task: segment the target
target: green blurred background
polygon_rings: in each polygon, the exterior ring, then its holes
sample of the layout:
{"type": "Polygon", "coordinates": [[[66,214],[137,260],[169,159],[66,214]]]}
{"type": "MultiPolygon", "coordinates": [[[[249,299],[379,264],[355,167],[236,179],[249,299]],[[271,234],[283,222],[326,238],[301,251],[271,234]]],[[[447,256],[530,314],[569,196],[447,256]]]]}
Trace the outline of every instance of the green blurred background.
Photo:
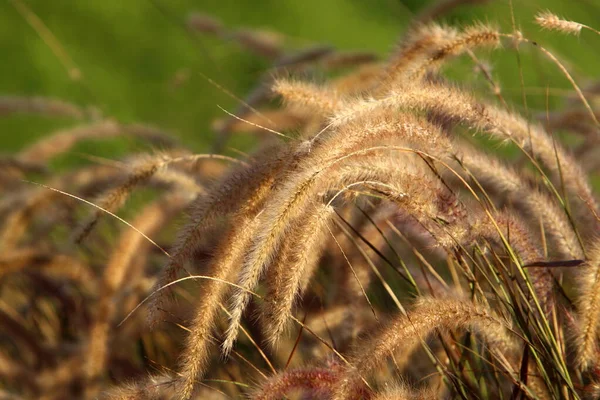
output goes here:
{"type": "MultiPolygon", "coordinates": [[[[233,111],[237,105],[235,100],[209,82],[207,76],[239,97],[244,97],[270,62],[242,48],[234,42],[193,33],[186,29],[186,21],[191,12],[203,12],[214,16],[229,28],[255,28],[273,30],[284,35],[291,50],[315,44],[328,44],[346,50],[372,50],[383,56],[393,51],[394,45],[412,17],[424,9],[431,2],[414,0],[52,0],[5,0],[0,3],[0,95],[51,96],[86,106],[97,106],[103,114],[125,122],[146,122],[176,134],[186,146],[195,151],[205,151],[216,138],[210,127],[213,119],[225,116],[218,106],[233,111]],[[81,80],[71,79],[66,68],[27,20],[23,8],[36,15],[50,30],[81,73],[81,80]]],[[[547,8],[562,16],[600,28],[600,0],[514,0],[514,12],[517,24],[527,37],[537,40],[563,60],[576,79],[582,84],[599,76],[600,54],[600,38],[586,31],[579,37],[568,37],[554,32],[544,32],[532,24],[534,13],[547,8]]],[[[550,87],[549,107],[558,106],[572,89],[557,68],[531,47],[521,46],[521,61],[528,106],[534,110],[544,110],[546,103],[546,87],[550,87]]],[[[75,122],[22,115],[0,118],[0,150],[5,154],[17,151],[38,138],[59,128],[72,126],[75,122]]],[[[509,48],[480,54],[492,67],[493,76],[501,83],[504,94],[518,110],[523,108],[516,53],[509,48]]],[[[465,25],[477,20],[496,23],[506,32],[512,31],[509,0],[492,0],[483,5],[463,5],[453,10],[444,20],[450,24],[465,25]]],[[[461,57],[448,70],[449,77],[483,92],[489,91],[485,82],[474,70],[471,60],[461,57]]],[[[76,148],[78,152],[100,152],[107,156],[118,156],[119,148],[95,143],[76,148]]],[[[252,139],[234,137],[230,145],[247,149],[252,139]]]]}

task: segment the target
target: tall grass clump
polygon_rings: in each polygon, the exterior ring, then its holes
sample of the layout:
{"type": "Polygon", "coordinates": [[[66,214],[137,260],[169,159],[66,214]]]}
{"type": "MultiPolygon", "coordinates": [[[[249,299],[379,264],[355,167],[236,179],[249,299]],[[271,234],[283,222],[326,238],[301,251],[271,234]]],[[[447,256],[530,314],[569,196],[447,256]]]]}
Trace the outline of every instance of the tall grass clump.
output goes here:
{"type": "MultiPolygon", "coordinates": [[[[229,40],[266,58],[274,66],[237,111],[214,124],[221,136],[215,147],[222,150],[227,136],[242,131],[257,133],[258,149],[247,157],[190,153],[158,128],[89,115],[90,110],[55,99],[0,97],[0,113],[31,113],[77,120],[77,127],[61,130],[2,160],[0,212],[0,321],[4,330],[0,340],[0,398],[202,399],[239,398],[261,399],[516,399],[597,398],[599,392],[600,260],[600,206],[589,163],[589,144],[598,144],[597,102],[590,102],[570,73],[553,53],[517,31],[507,33],[488,23],[453,28],[430,20],[450,5],[444,3],[415,20],[386,61],[366,52],[343,52],[321,46],[288,53],[284,37],[272,32],[230,29],[211,17],[193,13],[186,26],[194,33],[229,40]],[[576,93],[563,111],[547,109],[539,122],[502,97],[501,85],[487,72],[476,78],[489,81],[490,94],[445,77],[445,68],[464,54],[481,69],[478,51],[509,52],[526,45],[547,58],[576,93]],[[79,141],[115,140],[123,136],[151,143],[162,150],[110,160],[92,157],[87,164],[56,171],[50,161],[65,154],[79,141]],[[552,130],[557,125],[571,141],[585,143],[578,149],[561,142],[552,130]],[[492,153],[500,143],[511,149],[511,159],[492,153]],[[477,146],[473,135],[494,145],[477,146]]],[[[535,21],[544,28],[574,34],[595,29],[542,11],[535,21]]]]}

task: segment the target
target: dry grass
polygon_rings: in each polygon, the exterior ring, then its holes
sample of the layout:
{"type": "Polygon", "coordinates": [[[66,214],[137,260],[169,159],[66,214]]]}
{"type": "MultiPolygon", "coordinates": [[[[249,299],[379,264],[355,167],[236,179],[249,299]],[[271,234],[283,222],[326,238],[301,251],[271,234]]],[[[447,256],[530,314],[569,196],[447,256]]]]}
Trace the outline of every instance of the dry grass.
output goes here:
{"type": "MultiPolygon", "coordinates": [[[[0,320],[5,332],[0,338],[0,398],[198,399],[247,397],[259,400],[287,398],[351,399],[518,398],[595,398],[599,382],[598,324],[600,313],[599,201],[588,177],[589,164],[552,136],[553,126],[590,136],[599,134],[594,110],[585,97],[537,123],[507,109],[497,82],[490,82],[499,101],[484,98],[443,78],[442,67],[465,52],[481,67],[474,51],[484,46],[501,51],[504,44],[532,43],[517,33],[507,34],[480,23],[461,29],[433,24],[430,17],[461,1],[451,1],[419,17],[387,62],[377,62],[370,53],[345,53],[315,48],[294,54],[284,52],[284,38],[271,32],[229,31],[220,22],[195,13],[189,20],[189,29],[229,39],[273,61],[275,73],[262,81],[272,91],[254,90],[241,112],[216,124],[221,133],[262,130],[260,148],[245,160],[214,154],[189,154],[156,128],[90,117],[86,109],[53,99],[1,97],[0,113],[32,113],[93,121],[54,134],[2,160],[0,214],[0,320]],[[151,154],[136,154],[119,161],[102,160],[62,173],[54,173],[48,163],[82,140],[101,140],[127,134],[169,149],[151,154]],[[468,143],[469,132],[508,142],[520,152],[520,161],[511,164],[468,143]],[[289,72],[336,71],[337,75],[320,83],[281,73],[288,66],[289,72]],[[42,187],[19,180],[31,176],[46,183],[42,187]],[[268,108],[270,96],[283,102],[281,109],[268,108]],[[135,197],[142,184],[148,193],[135,197]],[[186,223],[176,223],[187,210],[186,223]]],[[[543,27],[572,33],[591,28],[544,13],[536,19],[543,27]]],[[[580,95],[584,95],[561,63],[557,64],[580,95]]]]}

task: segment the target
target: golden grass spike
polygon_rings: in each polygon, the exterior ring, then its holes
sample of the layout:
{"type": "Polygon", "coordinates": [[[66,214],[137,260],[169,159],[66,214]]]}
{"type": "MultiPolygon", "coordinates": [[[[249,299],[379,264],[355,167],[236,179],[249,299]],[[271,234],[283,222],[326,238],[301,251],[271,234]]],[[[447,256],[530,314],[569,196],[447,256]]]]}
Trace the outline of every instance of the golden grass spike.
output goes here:
{"type": "MultiPolygon", "coordinates": [[[[508,336],[509,324],[497,316],[490,310],[484,306],[457,299],[443,299],[423,298],[418,301],[408,317],[400,316],[393,319],[384,326],[366,342],[356,349],[349,360],[351,365],[345,367],[338,385],[336,385],[332,400],[343,400],[352,398],[353,391],[362,386],[362,379],[372,374],[373,370],[387,359],[390,354],[401,349],[405,352],[410,352],[423,340],[432,333],[439,330],[472,329],[481,335],[484,341],[494,341],[499,332],[504,332],[508,336]]],[[[503,343],[513,343],[513,339],[506,339],[503,343]]],[[[494,348],[494,342],[488,342],[490,349],[494,348]]]]}
{"type": "MultiPolygon", "coordinates": [[[[397,165],[409,165],[404,161],[397,162],[393,166],[383,163],[370,165],[364,169],[357,168],[357,164],[347,163],[352,160],[346,156],[318,169],[314,166],[296,177],[300,177],[300,182],[293,180],[286,182],[280,191],[275,193],[272,200],[274,205],[265,207],[260,229],[247,253],[246,258],[238,279],[238,286],[252,290],[264,272],[268,268],[281,243],[282,239],[290,229],[290,223],[301,215],[301,212],[312,199],[313,194],[322,190],[333,183],[344,186],[346,182],[372,185],[381,179],[385,182],[401,184],[397,189],[386,184],[376,184],[373,188],[389,196],[404,207],[430,229],[436,232],[436,239],[447,249],[454,248],[456,242],[469,244],[481,236],[486,237],[503,247],[503,243],[495,229],[495,224],[480,224],[478,230],[472,230],[461,206],[453,196],[438,188],[422,175],[410,175],[397,172],[397,165]],[[449,232],[440,228],[436,222],[442,217],[453,229],[449,232]],[[329,168],[332,175],[328,178],[324,173],[329,168]],[[340,160],[345,162],[337,165],[340,160]],[[283,196],[281,200],[276,199],[283,196]]],[[[501,225],[505,223],[511,234],[511,243],[525,262],[539,261],[541,256],[532,245],[524,228],[503,216],[501,225]]],[[[242,315],[250,296],[245,291],[237,289],[232,297],[230,323],[223,346],[225,353],[229,352],[236,338],[242,315]]],[[[531,273],[542,304],[546,311],[551,304],[552,279],[545,269],[534,269],[531,273]]]]}
{"type": "Polygon", "coordinates": [[[74,241],[79,244],[88,235],[99,220],[105,209],[113,213],[123,206],[129,196],[136,186],[146,182],[153,177],[160,167],[154,160],[150,160],[146,163],[144,163],[135,169],[130,175],[125,178],[124,182],[106,194],[102,195],[96,202],[101,208],[94,211],[87,221],[83,223],[74,236],[74,241]]]}
{"type": "Polygon", "coordinates": [[[455,40],[450,40],[433,51],[425,61],[414,69],[415,74],[420,75],[428,69],[438,66],[448,58],[453,57],[480,46],[488,46],[493,48],[500,45],[500,35],[497,29],[483,24],[477,24],[466,28],[457,36],[455,40]]]}
{"type": "MultiPolygon", "coordinates": [[[[306,168],[293,175],[289,175],[265,205],[264,211],[260,217],[260,223],[251,244],[246,252],[244,263],[240,271],[237,284],[242,287],[252,290],[257,284],[263,273],[267,270],[278,251],[284,236],[290,231],[293,221],[300,217],[315,198],[315,194],[322,190],[326,190],[331,183],[340,184],[347,180],[351,182],[364,180],[356,177],[369,177],[375,180],[383,171],[375,169],[370,171],[342,170],[347,174],[342,177],[328,178],[326,172],[330,172],[341,165],[341,158],[322,165],[316,164],[306,168]]],[[[249,300],[247,292],[238,289],[234,291],[231,301],[231,313],[230,322],[223,345],[223,349],[226,354],[230,352],[237,337],[238,332],[243,312],[249,300]]]]}
{"type": "MultiPolygon", "coordinates": [[[[134,382],[120,385],[104,392],[99,398],[101,400],[148,400],[171,399],[177,398],[174,383],[177,379],[172,376],[163,372],[163,373],[146,377],[145,379],[140,379],[134,382]]],[[[205,386],[206,389],[200,390],[198,394],[199,398],[207,398],[217,400],[223,400],[228,398],[225,394],[215,389],[211,389],[210,386],[205,386]]]]}
{"type": "Polygon", "coordinates": [[[311,83],[286,79],[277,79],[271,89],[283,98],[285,104],[293,109],[305,110],[305,112],[313,113],[317,113],[323,116],[327,116],[338,110],[339,96],[336,91],[326,86],[320,86],[311,83]]]}
{"type": "MultiPolygon", "coordinates": [[[[405,165],[409,169],[408,160],[398,159],[391,169],[389,164],[367,163],[360,169],[356,163],[351,164],[352,158],[339,158],[319,168],[313,166],[298,174],[284,183],[279,191],[272,194],[271,201],[266,203],[259,227],[247,252],[237,282],[239,286],[251,290],[256,286],[264,272],[268,270],[282,243],[283,238],[291,231],[293,222],[302,215],[321,191],[325,191],[333,185],[344,188],[348,185],[362,184],[380,186],[388,186],[386,182],[395,183],[399,188],[392,187],[392,197],[397,198],[408,197],[407,203],[415,207],[410,211],[421,211],[428,207],[433,208],[430,204],[431,193],[427,192],[428,186],[421,185],[424,179],[417,174],[411,175],[398,169],[398,165],[405,165]],[[419,194],[413,198],[405,194],[405,190],[419,194]],[[426,196],[421,195],[426,192],[426,196]]],[[[222,348],[226,354],[231,350],[237,336],[243,312],[249,300],[248,292],[236,289],[231,299],[231,313],[230,322],[222,348]]],[[[375,153],[371,158],[378,158],[375,153]]]]}
{"type": "MultiPolygon", "coordinates": [[[[270,193],[274,180],[288,161],[285,157],[288,153],[277,148],[271,148],[271,153],[263,159],[259,158],[248,168],[236,172],[237,176],[232,176],[233,180],[226,180],[230,186],[223,188],[226,192],[231,190],[236,196],[231,206],[239,205],[238,211],[227,211],[233,214],[229,230],[217,248],[213,257],[207,264],[208,275],[213,275],[218,278],[229,281],[233,280],[243,259],[244,252],[249,245],[260,221],[260,211],[266,198],[270,193]]],[[[205,373],[210,349],[210,337],[221,301],[229,288],[217,282],[210,281],[203,284],[203,295],[199,302],[188,340],[187,349],[181,363],[181,377],[177,392],[184,399],[192,395],[197,379],[205,373]]],[[[190,236],[186,236],[185,240],[197,240],[202,231],[192,231],[190,236]]],[[[219,201],[221,192],[214,198],[215,206],[225,210],[227,206],[219,201]]],[[[175,262],[184,262],[181,252],[176,252],[175,262]]],[[[210,208],[199,209],[200,215],[205,211],[216,212],[210,208]]],[[[181,248],[184,253],[189,251],[189,245],[181,248]]],[[[222,202],[233,200],[223,197],[222,202]]]]}
{"type": "Polygon", "coordinates": [[[551,12],[547,10],[538,13],[535,17],[535,22],[540,26],[545,29],[558,31],[564,33],[569,34],[580,35],[583,25],[579,23],[571,21],[566,20],[559,17],[551,12]]]}
{"type": "Polygon", "coordinates": [[[577,361],[581,369],[584,370],[597,365],[598,351],[598,331],[600,319],[600,243],[597,239],[590,249],[588,254],[588,258],[584,266],[579,272],[577,276],[577,280],[579,288],[579,296],[577,302],[577,307],[578,331],[576,334],[577,361]]]}
{"type": "MultiPolygon", "coordinates": [[[[206,372],[210,355],[211,336],[219,310],[219,305],[230,288],[222,283],[215,281],[205,281],[201,287],[201,295],[196,304],[195,316],[192,322],[187,340],[187,345],[182,357],[180,371],[181,377],[178,383],[178,393],[181,399],[188,399],[193,393],[198,379],[206,372]]],[[[231,230],[221,242],[215,252],[214,257],[205,268],[208,275],[221,280],[231,281],[235,277],[236,269],[242,260],[243,252],[248,244],[259,220],[254,213],[244,213],[234,218],[231,230]]]]}
{"type": "Polygon", "coordinates": [[[563,259],[582,259],[584,254],[576,232],[573,228],[565,211],[556,204],[555,200],[539,190],[531,187],[525,179],[517,172],[489,154],[483,153],[463,143],[459,148],[460,154],[458,158],[467,171],[475,177],[485,190],[489,192],[496,198],[507,201],[525,217],[531,220],[531,226],[537,226],[540,222],[544,224],[544,231],[549,237],[551,243],[552,252],[557,256],[563,259]]]}
{"type": "MultiPolygon", "coordinates": [[[[216,159],[244,163],[236,159],[226,156],[210,154],[195,154],[191,155],[180,151],[173,151],[175,152],[139,157],[133,160],[133,166],[132,171],[120,184],[101,195],[97,202],[103,209],[115,212],[124,205],[129,196],[136,187],[148,182],[158,174],[158,178],[164,182],[169,175],[165,174],[159,175],[165,168],[176,163],[189,162],[193,163],[203,159],[216,159]]],[[[98,221],[103,211],[97,210],[81,227],[75,237],[75,242],[81,242],[91,231],[98,221]]],[[[175,177],[175,182],[184,183],[188,188],[191,182],[178,179],[175,174],[171,174],[170,177],[175,177]]],[[[199,191],[197,187],[193,189],[193,195],[199,191]]]]}
{"type": "MultiPolygon", "coordinates": [[[[268,195],[276,176],[283,167],[290,150],[276,146],[267,146],[252,159],[248,168],[244,165],[234,168],[213,186],[213,190],[209,190],[205,196],[201,196],[191,204],[189,221],[179,231],[173,245],[172,257],[164,268],[156,284],[155,289],[161,287],[176,279],[177,275],[188,261],[192,260],[204,238],[208,229],[214,225],[220,218],[232,216],[241,213],[256,212],[256,207],[264,201],[264,197],[268,195]]],[[[169,300],[169,291],[163,290],[153,297],[151,301],[149,316],[149,323],[152,328],[157,325],[162,314],[160,310],[167,307],[169,300]]]]}
{"type": "Polygon", "coordinates": [[[439,398],[434,389],[432,388],[419,389],[413,388],[406,384],[401,384],[374,395],[370,400],[435,400],[439,398]]]}
{"type": "Polygon", "coordinates": [[[408,40],[402,46],[399,54],[393,57],[388,70],[389,78],[383,81],[379,91],[384,93],[388,90],[390,84],[409,82],[422,77],[429,71],[439,67],[450,58],[456,56],[480,46],[497,47],[500,43],[500,34],[497,29],[483,24],[476,24],[466,28],[460,33],[453,29],[434,24],[428,24],[415,28],[409,32],[408,40]]]}
{"type": "Polygon", "coordinates": [[[326,368],[322,367],[310,367],[284,371],[277,375],[271,377],[266,381],[261,384],[259,389],[250,395],[250,400],[276,400],[280,399],[293,389],[300,389],[311,398],[324,398],[330,395],[338,379],[337,373],[340,369],[339,365],[334,365],[326,368]]]}
{"type": "Polygon", "coordinates": [[[444,116],[451,120],[467,123],[473,128],[487,133],[500,139],[513,141],[530,154],[534,154],[552,172],[555,182],[564,182],[567,190],[577,205],[578,222],[588,227],[594,223],[589,217],[588,207],[598,211],[598,204],[585,174],[578,162],[539,125],[530,123],[518,115],[475,100],[472,96],[458,89],[435,84],[421,84],[408,87],[404,86],[393,90],[383,99],[364,99],[350,104],[332,118],[331,123],[333,128],[348,123],[353,120],[367,117],[371,113],[379,109],[423,111],[431,111],[444,116]]]}
{"type": "Polygon", "coordinates": [[[301,292],[302,286],[312,275],[317,266],[326,241],[328,232],[325,228],[333,214],[333,207],[318,203],[314,208],[309,207],[308,212],[296,221],[288,236],[270,268],[267,280],[267,289],[266,302],[263,307],[264,326],[266,339],[272,345],[277,343],[285,328],[296,298],[301,292]]]}
{"type": "Polygon", "coordinates": [[[387,89],[387,84],[399,76],[406,75],[408,70],[414,69],[418,62],[422,62],[426,56],[431,50],[451,41],[456,39],[459,34],[457,30],[453,28],[432,23],[430,24],[418,25],[410,29],[406,35],[400,43],[399,48],[396,53],[391,56],[387,68],[389,80],[385,81],[382,90],[387,89]]]}

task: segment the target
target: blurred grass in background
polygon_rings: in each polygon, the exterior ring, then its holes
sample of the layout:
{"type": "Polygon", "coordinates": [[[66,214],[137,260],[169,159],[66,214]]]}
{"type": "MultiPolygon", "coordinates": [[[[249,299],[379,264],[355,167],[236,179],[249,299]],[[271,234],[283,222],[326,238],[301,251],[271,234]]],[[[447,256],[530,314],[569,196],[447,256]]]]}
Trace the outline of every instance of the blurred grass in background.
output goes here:
{"type": "MultiPolygon", "coordinates": [[[[209,82],[207,76],[242,99],[269,66],[269,62],[241,48],[235,43],[193,33],[186,29],[186,21],[191,12],[202,12],[215,16],[231,29],[247,27],[272,30],[283,34],[293,50],[316,44],[328,44],[340,49],[375,51],[383,57],[392,51],[397,38],[406,29],[408,21],[431,3],[417,0],[315,0],[289,1],[271,0],[251,1],[229,0],[140,0],[118,1],[92,0],[7,0],[0,3],[0,46],[3,52],[0,67],[0,95],[48,96],[99,108],[103,115],[113,117],[122,122],[143,122],[152,124],[178,135],[184,145],[195,151],[206,151],[215,138],[210,126],[213,119],[226,116],[217,106],[233,111],[238,105],[235,100],[209,82]],[[81,74],[81,80],[72,80],[65,67],[18,10],[24,6],[40,18],[58,40],[81,74]]],[[[578,38],[542,31],[532,24],[534,13],[548,8],[559,15],[599,28],[600,2],[593,0],[514,0],[514,12],[517,24],[526,36],[539,42],[558,56],[581,85],[589,78],[598,78],[600,38],[585,32],[578,38]]],[[[520,52],[527,103],[532,112],[545,110],[547,90],[549,107],[559,105],[572,88],[556,67],[534,48],[522,44],[520,52]]],[[[0,119],[0,148],[3,154],[13,152],[58,128],[72,126],[73,121],[18,115],[0,119]]],[[[517,56],[511,48],[480,54],[492,67],[492,73],[499,82],[507,99],[517,108],[523,108],[517,56]]],[[[506,33],[512,30],[509,0],[493,0],[484,5],[460,6],[444,19],[451,24],[465,25],[477,20],[499,24],[506,33]]],[[[448,76],[486,91],[488,86],[467,57],[454,64],[448,76]]],[[[71,151],[117,157],[121,145],[113,143],[87,143],[71,151]]],[[[237,136],[229,144],[244,150],[251,140],[237,136]]]]}

